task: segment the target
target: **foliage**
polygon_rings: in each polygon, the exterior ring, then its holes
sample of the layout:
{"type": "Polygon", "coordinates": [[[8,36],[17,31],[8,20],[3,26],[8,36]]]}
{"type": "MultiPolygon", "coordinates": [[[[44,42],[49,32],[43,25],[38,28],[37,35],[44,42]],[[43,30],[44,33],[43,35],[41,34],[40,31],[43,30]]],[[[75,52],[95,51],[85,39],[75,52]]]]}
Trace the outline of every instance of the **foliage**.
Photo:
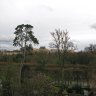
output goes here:
{"type": "MultiPolygon", "coordinates": [[[[64,58],[62,55],[62,59],[63,57],[64,59],[65,64],[78,64],[89,65],[87,64],[95,65],[96,61],[95,57],[96,59],[96,53],[94,52],[95,53],[91,52],[67,52],[66,54],[65,52],[64,58]]],[[[38,53],[31,53],[26,56],[26,64],[27,62],[30,63],[36,63],[41,66],[43,65],[50,64],[60,64],[61,61],[59,59],[57,54],[58,54],[57,52],[53,53],[55,52],[51,53],[42,52],[44,53],[40,52],[36,52],[38,53]]],[[[16,63],[14,62],[19,63],[20,61],[20,64],[23,58],[23,55],[21,54],[16,54],[10,55],[4,54],[6,55],[0,55],[0,62],[3,62],[16,63]]]]}
{"type": "Polygon", "coordinates": [[[34,27],[28,24],[25,25],[23,24],[20,25],[19,25],[14,29],[17,31],[14,32],[15,36],[15,38],[13,42],[13,45],[16,46],[20,46],[21,48],[25,47],[29,42],[30,45],[32,41],[34,44],[39,44],[38,39],[37,41],[37,37],[36,39],[35,36],[33,35],[32,28],[34,27]]]}
{"type": "Polygon", "coordinates": [[[37,44],[39,44],[39,42],[35,36],[34,37],[32,29],[34,27],[28,24],[24,25],[25,24],[20,24],[22,25],[18,25],[15,29],[17,31],[14,32],[15,36],[15,39],[13,41],[13,46],[19,46],[20,47],[22,51],[24,56],[23,61],[24,62],[26,62],[26,52],[28,48],[28,50],[32,49],[32,43],[37,44]]]}
{"type": "Polygon", "coordinates": [[[36,58],[37,64],[38,64],[36,70],[42,70],[43,71],[45,67],[46,64],[48,64],[48,59],[47,61],[48,58],[47,57],[48,55],[44,52],[39,52],[39,53],[36,58]]]}
{"type": "Polygon", "coordinates": [[[10,80],[6,79],[7,80],[3,80],[2,83],[2,96],[12,96],[12,92],[10,80]]]}
{"type": "Polygon", "coordinates": [[[53,96],[54,93],[55,95],[55,91],[56,93],[58,89],[56,86],[55,87],[53,83],[52,85],[53,80],[48,76],[41,74],[38,75],[33,77],[31,83],[32,81],[33,90],[37,91],[38,96],[42,96],[40,95],[47,96],[53,96]]]}
{"type": "Polygon", "coordinates": [[[85,52],[96,52],[96,44],[91,44],[87,47],[85,47],[85,50],[84,48],[85,52]]]}
{"type": "Polygon", "coordinates": [[[57,87],[52,83],[53,81],[51,77],[45,75],[45,74],[40,73],[36,75],[35,75],[30,79],[25,79],[24,83],[22,83],[21,90],[21,95],[26,96],[52,96],[57,93],[59,89],[57,88],[59,87],[57,87]]]}
{"type": "Polygon", "coordinates": [[[2,96],[12,96],[12,87],[11,76],[10,71],[8,66],[7,73],[6,71],[5,76],[3,76],[1,83],[2,87],[1,88],[1,92],[2,96]]]}

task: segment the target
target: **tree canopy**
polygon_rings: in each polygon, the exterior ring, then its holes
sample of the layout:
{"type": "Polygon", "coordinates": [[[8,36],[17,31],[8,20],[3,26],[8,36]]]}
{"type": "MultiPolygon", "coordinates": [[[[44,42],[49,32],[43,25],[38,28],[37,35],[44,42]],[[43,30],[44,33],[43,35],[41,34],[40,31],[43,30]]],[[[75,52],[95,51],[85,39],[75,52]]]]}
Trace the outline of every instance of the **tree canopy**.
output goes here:
{"type": "Polygon", "coordinates": [[[26,25],[22,24],[20,25],[18,25],[15,29],[15,33],[14,31],[15,37],[15,39],[13,41],[13,46],[18,46],[22,48],[23,48],[30,45],[31,44],[32,46],[32,43],[37,44],[39,44],[39,42],[35,36],[32,34],[34,34],[32,30],[33,28],[33,26],[29,24],[24,24],[26,25]]]}

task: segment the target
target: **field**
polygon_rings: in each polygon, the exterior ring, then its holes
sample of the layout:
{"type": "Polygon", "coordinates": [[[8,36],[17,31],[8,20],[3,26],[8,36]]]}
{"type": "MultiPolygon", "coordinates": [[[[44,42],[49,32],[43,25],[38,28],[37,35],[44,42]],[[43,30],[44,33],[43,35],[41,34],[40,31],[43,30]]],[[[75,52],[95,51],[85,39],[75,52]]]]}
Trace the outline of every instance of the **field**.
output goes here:
{"type": "MultiPolygon", "coordinates": [[[[1,87],[1,93],[4,92],[4,93],[7,92],[7,94],[11,94],[12,96],[16,96],[21,94],[24,96],[33,96],[32,94],[38,94],[38,96],[40,96],[40,94],[50,94],[50,96],[53,96],[53,94],[58,94],[58,93],[63,87],[62,91],[66,90],[70,93],[71,92],[67,90],[72,90],[69,88],[73,88],[73,86],[77,86],[81,88],[80,90],[83,89],[90,88],[95,90],[96,86],[96,75],[95,57],[96,55],[92,53],[86,53],[82,52],[78,53],[74,52],[70,53],[71,52],[65,54],[64,58],[64,62],[62,66],[61,63],[62,65],[62,56],[59,62],[57,53],[39,52],[28,53],[28,54],[26,57],[26,62],[23,62],[23,57],[21,53],[16,54],[8,54],[8,51],[6,55],[6,53],[1,54],[0,59],[0,73],[1,87]],[[3,92],[2,90],[3,88],[3,92]],[[94,63],[91,63],[92,62],[94,63]]],[[[80,94],[81,91],[76,92],[80,94]]]]}

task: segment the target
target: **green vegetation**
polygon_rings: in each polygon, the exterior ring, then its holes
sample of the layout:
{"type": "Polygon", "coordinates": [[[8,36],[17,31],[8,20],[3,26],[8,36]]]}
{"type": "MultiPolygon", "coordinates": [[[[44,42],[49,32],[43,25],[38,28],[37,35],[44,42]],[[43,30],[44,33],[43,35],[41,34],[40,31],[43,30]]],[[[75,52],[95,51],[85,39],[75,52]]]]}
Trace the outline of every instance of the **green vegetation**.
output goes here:
{"type": "MultiPolygon", "coordinates": [[[[27,53],[26,58],[26,62],[23,66],[22,69],[22,73],[20,76],[20,70],[23,57],[23,56],[19,51],[18,54],[13,54],[9,55],[3,54],[3,56],[1,51],[0,60],[0,78],[2,81],[2,92],[8,94],[12,94],[10,95],[0,95],[3,96],[16,96],[18,93],[18,96],[21,94],[21,95],[26,96],[45,96],[45,93],[47,94],[46,96],[53,96],[54,94],[58,94],[58,93],[61,89],[63,90],[67,88],[69,91],[70,87],[70,83],[71,85],[71,86],[77,83],[82,81],[83,83],[86,82],[90,84],[91,86],[91,83],[95,84],[95,76],[96,72],[94,68],[93,70],[93,66],[95,69],[95,63],[96,63],[95,59],[96,53],[90,52],[69,52],[71,51],[66,52],[66,58],[64,58],[64,64],[63,77],[61,75],[62,75],[60,72],[61,69],[59,65],[60,62],[58,58],[58,53],[56,52],[43,52],[45,51],[34,52],[34,49],[31,53],[27,53]],[[20,83],[20,79],[21,77],[23,81],[21,85],[20,83]],[[86,72],[88,76],[86,78],[86,72]],[[64,79],[63,80],[61,83],[62,78],[64,79]],[[48,85],[48,86],[46,85],[47,83],[48,85]],[[39,87],[42,86],[44,87],[39,87]],[[78,69],[79,67],[79,71],[78,69]],[[62,84],[63,81],[63,85],[62,84]],[[46,89],[47,88],[49,89],[46,89]],[[4,92],[5,91],[7,92],[4,92]]],[[[84,86],[88,86],[88,84],[84,86]]],[[[59,54],[62,55],[63,53],[59,54]]],[[[63,91],[60,93],[61,94],[63,91]]]]}
{"type": "MultiPolygon", "coordinates": [[[[95,57],[96,59],[96,53],[94,52],[95,53],[91,52],[68,52],[64,55],[67,56],[63,58],[65,62],[65,64],[70,64],[68,65],[72,64],[77,65],[75,64],[88,65],[93,65],[95,66],[96,61],[95,57]]],[[[26,58],[26,63],[35,64],[33,63],[40,64],[55,64],[59,65],[60,61],[59,63],[58,54],[56,51],[55,53],[53,52],[54,53],[48,52],[37,52],[33,53],[35,52],[32,53],[27,55],[26,58]]],[[[0,62],[8,62],[13,63],[11,62],[16,63],[20,63],[22,61],[23,57],[23,55],[21,54],[16,54],[8,55],[4,54],[3,56],[1,53],[0,58],[0,62]]]]}

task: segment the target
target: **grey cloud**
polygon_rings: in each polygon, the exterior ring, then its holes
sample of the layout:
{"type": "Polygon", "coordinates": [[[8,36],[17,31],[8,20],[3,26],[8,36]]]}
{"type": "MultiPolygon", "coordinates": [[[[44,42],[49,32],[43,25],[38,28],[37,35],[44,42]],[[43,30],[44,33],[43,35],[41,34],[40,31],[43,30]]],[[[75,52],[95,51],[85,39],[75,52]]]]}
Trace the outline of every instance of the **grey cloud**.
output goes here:
{"type": "Polygon", "coordinates": [[[13,50],[14,48],[12,44],[12,41],[11,43],[7,41],[2,41],[4,42],[0,42],[0,50],[13,50]]]}
{"type": "Polygon", "coordinates": [[[0,43],[6,43],[4,44],[8,43],[12,43],[12,40],[0,40],[0,43]]]}
{"type": "Polygon", "coordinates": [[[9,50],[15,49],[13,47],[13,39],[8,37],[1,37],[0,40],[0,50],[6,49],[9,50]]]}
{"type": "Polygon", "coordinates": [[[1,35],[0,38],[0,42],[12,42],[13,40],[13,36],[1,35]]]}
{"type": "Polygon", "coordinates": [[[92,25],[91,24],[91,28],[92,28],[96,29],[96,23],[92,25]]]}

